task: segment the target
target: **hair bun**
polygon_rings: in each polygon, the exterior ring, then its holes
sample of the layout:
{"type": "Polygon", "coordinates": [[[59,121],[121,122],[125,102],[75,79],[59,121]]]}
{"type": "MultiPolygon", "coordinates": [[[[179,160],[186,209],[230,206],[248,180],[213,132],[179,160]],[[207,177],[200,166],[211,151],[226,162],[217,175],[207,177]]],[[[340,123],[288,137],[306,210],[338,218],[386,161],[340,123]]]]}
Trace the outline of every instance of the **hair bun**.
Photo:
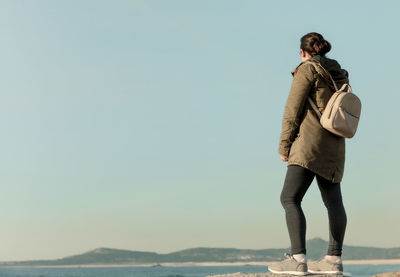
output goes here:
{"type": "Polygon", "coordinates": [[[312,32],[305,35],[301,38],[301,43],[300,48],[312,55],[322,55],[322,56],[329,52],[331,49],[331,44],[326,40],[325,40],[321,34],[314,32],[312,32]]]}

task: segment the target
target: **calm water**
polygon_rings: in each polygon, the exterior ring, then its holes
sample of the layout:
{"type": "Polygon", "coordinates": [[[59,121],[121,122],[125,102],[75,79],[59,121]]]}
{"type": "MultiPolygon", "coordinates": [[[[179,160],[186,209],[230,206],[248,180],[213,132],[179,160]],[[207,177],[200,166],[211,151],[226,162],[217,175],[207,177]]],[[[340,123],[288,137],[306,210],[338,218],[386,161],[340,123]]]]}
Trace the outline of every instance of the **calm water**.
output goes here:
{"type": "MultiPolygon", "coordinates": [[[[266,266],[212,266],[208,267],[115,267],[93,268],[0,268],[0,277],[205,277],[206,275],[234,273],[237,272],[256,273],[268,271],[266,266]]],[[[351,273],[353,277],[364,277],[371,276],[378,273],[385,272],[396,271],[400,270],[400,264],[396,265],[345,265],[345,271],[351,273]]]]}

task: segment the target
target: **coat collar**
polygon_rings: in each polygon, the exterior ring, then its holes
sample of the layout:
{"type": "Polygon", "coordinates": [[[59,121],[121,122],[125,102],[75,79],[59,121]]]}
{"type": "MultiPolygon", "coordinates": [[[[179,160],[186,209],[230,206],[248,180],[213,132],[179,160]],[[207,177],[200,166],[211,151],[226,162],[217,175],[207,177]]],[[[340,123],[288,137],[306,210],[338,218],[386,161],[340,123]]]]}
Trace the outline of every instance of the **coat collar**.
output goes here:
{"type": "MultiPolygon", "coordinates": [[[[306,61],[310,61],[308,60],[318,63],[320,63],[321,59],[321,56],[320,55],[316,55],[306,61]]],[[[298,66],[291,71],[291,75],[294,76],[294,75],[297,71],[300,66],[306,62],[305,60],[304,62],[302,61],[298,66]]]]}

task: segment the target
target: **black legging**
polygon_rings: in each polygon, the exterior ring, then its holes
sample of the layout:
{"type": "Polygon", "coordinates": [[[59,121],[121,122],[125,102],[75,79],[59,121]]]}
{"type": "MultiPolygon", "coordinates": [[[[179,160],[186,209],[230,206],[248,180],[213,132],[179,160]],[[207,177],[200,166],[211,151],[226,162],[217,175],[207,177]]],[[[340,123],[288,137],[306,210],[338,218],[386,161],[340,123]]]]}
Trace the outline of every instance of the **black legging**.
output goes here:
{"type": "Polygon", "coordinates": [[[286,221],[291,242],[292,254],[306,254],[306,220],[301,207],[301,202],[305,194],[312,182],[315,176],[320,190],[323,201],[328,211],[329,223],[329,247],[327,253],[329,255],[341,256],[344,237],[347,221],[345,210],[343,205],[341,192],[340,183],[333,183],[326,179],[305,168],[298,165],[288,165],[283,188],[280,199],[286,214],[286,221]]]}

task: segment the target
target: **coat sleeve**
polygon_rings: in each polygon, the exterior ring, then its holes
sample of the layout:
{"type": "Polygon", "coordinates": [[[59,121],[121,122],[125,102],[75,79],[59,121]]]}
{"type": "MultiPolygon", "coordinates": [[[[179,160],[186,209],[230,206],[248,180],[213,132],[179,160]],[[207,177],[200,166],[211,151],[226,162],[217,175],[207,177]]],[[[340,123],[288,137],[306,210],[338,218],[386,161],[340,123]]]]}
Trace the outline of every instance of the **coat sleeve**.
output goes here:
{"type": "Polygon", "coordinates": [[[311,64],[304,64],[299,66],[297,70],[293,75],[293,79],[291,87],[286,103],[283,116],[282,122],[282,126],[279,145],[278,153],[285,156],[289,156],[290,149],[293,142],[296,137],[300,123],[304,108],[305,102],[306,102],[311,88],[314,82],[314,75],[311,64]]]}

